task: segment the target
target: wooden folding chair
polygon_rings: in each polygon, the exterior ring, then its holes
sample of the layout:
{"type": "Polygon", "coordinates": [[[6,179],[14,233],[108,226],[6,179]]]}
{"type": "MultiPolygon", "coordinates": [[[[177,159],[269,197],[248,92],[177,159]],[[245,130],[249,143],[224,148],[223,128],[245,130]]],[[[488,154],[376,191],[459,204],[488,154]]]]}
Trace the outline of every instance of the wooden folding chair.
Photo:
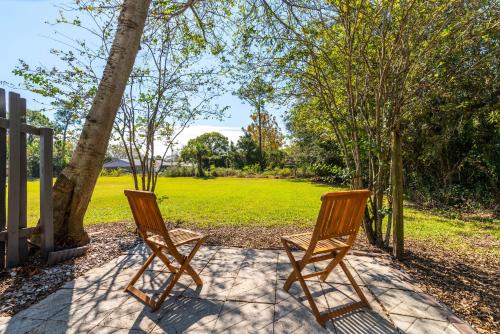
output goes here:
{"type": "Polygon", "coordinates": [[[183,229],[174,229],[169,231],[164,222],[156,200],[155,194],[151,192],[130,190],[125,190],[125,194],[128,199],[139,234],[146,244],[151,249],[152,253],[148,258],[140,269],[133,277],[125,289],[144,302],[154,310],[158,309],[172,290],[176,283],[184,272],[191,276],[195,283],[199,286],[203,284],[201,279],[189,263],[192,259],[205,239],[205,237],[197,233],[183,229]],[[151,263],[155,257],[158,257],[174,275],[171,281],[157,300],[155,300],[133,286],[151,263]],[[186,256],[179,252],[177,247],[188,243],[195,243],[190,253],[186,256]],[[180,266],[176,268],[166,255],[171,255],[180,266]]]}
{"type": "Polygon", "coordinates": [[[369,190],[357,190],[353,191],[325,193],[322,197],[322,204],[313,233],[307,233],[284,236],[281,239],[287,254],[292,264],[293,270],[284,284],[284,290],[288,291],[294,281],[299,281],[314,314],[318,322],[324,326],[327,320],[337,317],[363,307],[370,307],[366,298],[343,261],[344,257],[353,244],[363,218],[367,200],[370,194],[369,190]],[[339,263],[361,301],[344,305],[330,312],[320,313],[306,284],[305,279],[320,275],[321,281],[325,281],[329,274],[339,263]],[[305,275],[301,273],[307,264],[332,259],[324,270],[305,275]],[[292,245],[306,252],[301,260],[296,260],[291,249],[292,245]]]}

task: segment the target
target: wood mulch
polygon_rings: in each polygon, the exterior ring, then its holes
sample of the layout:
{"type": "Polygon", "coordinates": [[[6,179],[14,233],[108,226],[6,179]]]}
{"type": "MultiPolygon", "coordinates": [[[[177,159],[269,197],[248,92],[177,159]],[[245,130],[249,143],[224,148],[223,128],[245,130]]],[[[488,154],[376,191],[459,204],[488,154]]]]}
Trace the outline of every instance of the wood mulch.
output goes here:
{"type": "MultiPolygon", "coordinates": [[[[393,265],[409,273],[415,280],[421,289],[434,296],[449,307],[459,316],[465,319],[480,333],[498,333],[500,314],[499,310],[500,300],[500,272],[499,259],[482,256],[452,252],[428,243],[406,240],[406,258],[402,261],[392,261],[393,265]]],[[[39,258],[33,257],[25,266],[2,272],[0,276],[0,316],[12,315],[41,299],[59,288],[62,284],[83,274],[88,270],[103,264],[139,242],[133,224],[124,222],[91,225],[88,229],[91,240],[88,251],[84,256],[48,267],[41,262],[39,258]]],[[[279,236],[283,235],[304,232],[302,228],[286,226],[270,227],[235,227],[195,228],[191,226],[175,224],[175,227],[191,228],[208,235],[206,244],[251,248],[282,249],[279,236]]],[[[381,251],[369,245],[364,237],[359,237],[356,243],[355,249],[373,253],[381,251]]]]}
{"type": "Polygon", "coordinates": [[[66,282],[80,276],[92,268],[98,267],[121,254],[125,250],[141,242],[134,233],[134,229],[131,223],[117,223],[115,224],[103,224],[93,225],[87,228],[91,240],[86,255],[50,266],[43,263],[39,256],[31,256],[29,260],[25,265],[6,271],[0,271],[0,316],[11,316],[43,298],[56,290],[66,282]]]}
{"type": "Polygon", "coordinates": [[[406,260],[394,262],[396,266],[410,274],[424,291],[434,296],[443,303],[450,307],[457,315],[466,320],[480,333],[500,333],[500,258],[493,256],[480,256],[472,251],[465,254],[448,250],[433,244],[408,240],[406,240],[406,260]]]}

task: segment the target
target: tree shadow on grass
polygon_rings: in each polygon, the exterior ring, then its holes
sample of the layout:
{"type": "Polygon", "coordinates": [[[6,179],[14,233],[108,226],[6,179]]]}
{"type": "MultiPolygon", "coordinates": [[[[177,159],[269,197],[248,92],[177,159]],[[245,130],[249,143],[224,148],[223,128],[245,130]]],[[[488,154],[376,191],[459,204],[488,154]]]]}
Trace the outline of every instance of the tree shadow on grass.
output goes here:
{"type": "Polygon", "coordinates": [[[217,179],[217,177],[211,176],[196,176],[191,178],[194,178],[192,179],[201,180],[212,180],[217,179]]]}

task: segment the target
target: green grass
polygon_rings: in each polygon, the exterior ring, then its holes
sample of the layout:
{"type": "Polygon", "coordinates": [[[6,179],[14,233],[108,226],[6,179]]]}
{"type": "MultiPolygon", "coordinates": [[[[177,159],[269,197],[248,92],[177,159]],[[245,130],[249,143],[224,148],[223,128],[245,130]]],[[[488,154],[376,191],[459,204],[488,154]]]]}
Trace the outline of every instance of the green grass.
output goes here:
{"type": "MultiPolygon", "coordinates": [[[[224,178],[204,179],[188,178],[159,178],[156,192],[160,202],[160,208],[165,218],[171,221],[180,221],[203,227],[232,226],[275,226],[291,224],[303,227],[312,227],[318,213],[321,193],[341,189],[297,180],[224,178]]],[[[431,213],[410,208],[405,208],[405,233],[407,238],[418,240],[428,240],[455,249],[471,248],[470,239],[484,240],[490,238],[497,246],[500,239],[500,229],[498,220],[491,222],[469,221],[447,218],[431,213]]],[[[131,220],[131,213],[122,190],[133,187],[132,179],[129,175],[119,177],[101,177],[95,189],[85,220],[85,224],[131,220]]],[[[38,181],[33,181],[28,183],[28,217],[30,225],[35,225],[38,218],[38,181]]],[[[494,245],[492,251],[498,252],[494,245]]]]}

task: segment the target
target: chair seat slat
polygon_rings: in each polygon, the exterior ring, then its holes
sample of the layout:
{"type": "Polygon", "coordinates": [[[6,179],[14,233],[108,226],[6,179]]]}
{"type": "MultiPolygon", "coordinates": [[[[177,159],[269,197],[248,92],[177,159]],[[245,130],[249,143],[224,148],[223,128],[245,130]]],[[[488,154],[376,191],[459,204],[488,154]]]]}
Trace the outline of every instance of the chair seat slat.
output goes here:
{"type": "MultiPolygon", "coordinates": [[[[331,238],[329,239],[324,239],[318,241],[314,250],[313,255],[321,253],[334,251],[334,250],[348,247],[350,246],[338,239],[331,238]]],[[[310,244],[313,233],[304,233],[302,234],[298,234],[294,235],[284,236],[282,238],[298,247],[299,248],[304,251],[308,249],[310,244]]]]}

